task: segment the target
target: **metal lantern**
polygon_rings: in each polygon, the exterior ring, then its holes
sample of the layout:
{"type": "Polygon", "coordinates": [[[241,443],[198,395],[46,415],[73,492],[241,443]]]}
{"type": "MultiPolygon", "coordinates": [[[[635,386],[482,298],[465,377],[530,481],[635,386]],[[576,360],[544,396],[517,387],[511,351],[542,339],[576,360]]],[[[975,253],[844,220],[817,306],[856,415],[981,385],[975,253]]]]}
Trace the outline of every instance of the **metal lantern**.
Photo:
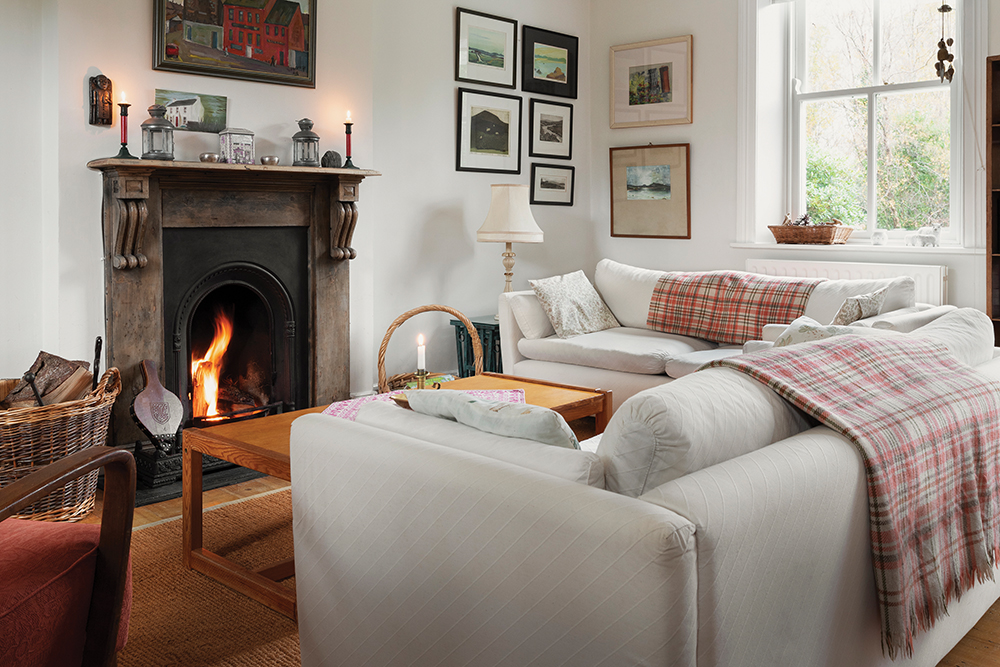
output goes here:
{"type": "Polygon", "coordinates": [[[157,104],[149,107],[148,111],[150,118],[141,123],[142,146],[143,152],[142,159],[169,160],[174,160],[173,125],[164,118],[166,108],[162,105],[157,104]]]}
{"type": "Polygon", "coordinates": [[[318,145],[320,137],[312,130],[314,122],[307,118],[304,118],[297,122],[301,130],[292,136],[293,146],[293,166],[299,166],[320,167],[320,161],[318,145]]]}

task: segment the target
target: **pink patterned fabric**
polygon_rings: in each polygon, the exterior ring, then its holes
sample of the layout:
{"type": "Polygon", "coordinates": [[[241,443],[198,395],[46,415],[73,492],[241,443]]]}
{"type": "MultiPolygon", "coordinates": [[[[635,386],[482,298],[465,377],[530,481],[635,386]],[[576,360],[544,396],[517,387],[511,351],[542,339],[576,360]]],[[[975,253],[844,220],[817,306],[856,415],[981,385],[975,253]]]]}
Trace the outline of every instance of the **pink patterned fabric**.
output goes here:
{"type": "Polygon", "coordinates": [[[749,340],[759,339],[764,325],[774,323],[788,323],[802,315],[812,291],[823,279],[783,278],[733,271],[714,271],[710,272],[668,272],[661,277],[653,291],[646,326],[656,331],[693,337],[726,344],[742,344],[749,340]]]}
{"type": "MultiPolygon", "coordinates": [[[[360,408],[367,403],[374,401],[390,401],[393,394],[400,394],[410,390],[399,390],[386,393],[361,397],[333,403],[321,413],[354,421],[360,408]]],[[[512,389],[510,390],[469,390],[465,392],[475,397],[486,400],[510,402],[524,404],[524,389],[512,389]]]]}
{"type": "Polygon", "coordinates": [[[797,407],[849,438],[859,448],[867,475],[873,565],[881,614],[883,647],[891,657],[912,654],[914,633],[928,629],[945,613],[948,602],[957,599],[977,581],[990,578],[1000,550],[1000,522],[994,512],[1000,502],[1000,385],[960,362],[941,345],[918,339],[875,339],[846,334],[807,345],[786,347],[717,361],[710,365],[734,368],[762,382],[797,407]]]}

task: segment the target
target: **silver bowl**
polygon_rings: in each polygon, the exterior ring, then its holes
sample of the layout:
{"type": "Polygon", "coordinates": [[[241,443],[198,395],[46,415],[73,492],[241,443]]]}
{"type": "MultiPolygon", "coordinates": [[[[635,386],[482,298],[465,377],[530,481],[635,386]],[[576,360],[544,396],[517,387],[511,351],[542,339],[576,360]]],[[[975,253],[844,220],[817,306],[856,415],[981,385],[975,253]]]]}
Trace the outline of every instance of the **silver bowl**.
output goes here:
{"type": "Polygon", "coordinates": [[[270,155],[268,156],[263,156],[259,159],[262,165],[279,165],[279,158],[276,156],[270,155]]]}
{"type": "Polygon", "coordinates": [[[200,154],[199,159],[201,162],[216,163],[221,161],[219,154],[210,152],[207,152],[200,154]]]}

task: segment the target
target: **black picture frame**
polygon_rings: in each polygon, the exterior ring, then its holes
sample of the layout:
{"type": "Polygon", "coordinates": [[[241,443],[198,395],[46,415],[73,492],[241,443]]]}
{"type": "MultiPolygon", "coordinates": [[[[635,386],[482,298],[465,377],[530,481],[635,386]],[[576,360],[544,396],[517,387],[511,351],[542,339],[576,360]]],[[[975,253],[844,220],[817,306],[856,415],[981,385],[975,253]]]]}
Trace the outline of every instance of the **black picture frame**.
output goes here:
{"type": "Polygon", "coordinates": [[[518,96],[465,88],[458,88],[458,103],[456,149],[456,171],[521,174],[521,128],[522,98],[518,96]],[[503,143],[500,139],[500,132],[506,136],[506,152],[503,152],[503,143]],[[480,110],[474,114],[475,108],[480,110]]]}
{"type": "Polygon", "coordinates": [[[166,0],[154,0],[153,51],[153,69],[292,86],[315,88],[317,0],[308,0],[308,12],[303,13],[300,6],[287,13],[287,5],[272,10],[267,16],[251,8],[227,5],[206,0],[187,0],[181,7],[166,0]],[[279,40],[268,40],[272,28],[281,32],[279,40]],[[272,64],[269,55],[276,58],[272,64]]]}
{"type": "Polygon", "coordinates": [[[504,88],[516,89],[518,24],[516,20],[463,8],[457,7],[455,25],[455,80],[504,88]],[[487,52],[485,46],[479,51],[487,58],[492,58],[494,62],[499,54],[503,67],[497,67],[493,64],[472,62],[470,56],[475,48],[472,43],[475,37],[475,29],[482,31],[479,36],[483,38],[488,32],[501,33],[505,36],[502,53],[487,52]]]}
{"type": "Polygon", "coordinates": [[[559,159],[572,159],[573,134],[573,104],[543,100],[531,98],[529,105],[529,156],[559,159]],[[557,127],[551,127],[551,120],[545,116],[558,116],[557,127]],[[554,141],[556,134],[560,140],[554,141]]]}
{"type": "Polygon", "coordinates": [[[521,91],[574,99],[577,99],[578,83],[579,39],[574,36],[525,25],[522,31],[522,60],[521,91]],[[541,53],[538,54],[540,68],[536,72],[536,47],[551,47],[556,53],[548,57],[541,53]],[[553,76],[556,72],[551,68],[560,67],[562,61],[566,64],[563,78],[553,76]]]}
{"type": "Polygon", "coordinates": [[[575,167],[570,165],[564,165],[532,163],[531,172],[530,203],[534,205],[552,205],[573,206],[575,189],[575,167]],[[563,184],[563,188],[546,188],[547,179],[557,183],[561,180],[563,184]]]}

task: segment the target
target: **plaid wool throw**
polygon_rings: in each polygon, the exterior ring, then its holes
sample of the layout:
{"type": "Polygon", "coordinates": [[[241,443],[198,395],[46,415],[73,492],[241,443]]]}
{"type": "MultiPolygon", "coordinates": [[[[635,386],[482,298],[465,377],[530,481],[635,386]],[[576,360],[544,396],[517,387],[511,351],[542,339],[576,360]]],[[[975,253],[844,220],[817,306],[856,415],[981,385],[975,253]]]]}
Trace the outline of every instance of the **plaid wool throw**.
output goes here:
{"type": "Polygon", "coordinates": [[[715,271],[711,272],[668,272],[661,277],[653,290],[646,326],[656,331],[694,337],[727,344],[742,344],[749,340],[760,339],[763,325],[774,323],[788,323],[801,316],[812,291],[823,279],[782,278],[734,271],[715,271]]]}
{"type": "Polygon", "coordinates": [[[996,515],[1000,492],[1000,385],[957,360],[943,346],[926,340],[874,338],[844,335],[805,345],[785,347],[718,361],[711,365],[732,368],[750,375],[828,427],[847,436],[860,450],[867,477],[872,555],[882,628],[883,649],[893,658],[901,654],[912,655],[914,633],[930,628],[946,611],[947,604],[979,581],[990,578],[1000,547],[1000,524],[996,515]]]}

